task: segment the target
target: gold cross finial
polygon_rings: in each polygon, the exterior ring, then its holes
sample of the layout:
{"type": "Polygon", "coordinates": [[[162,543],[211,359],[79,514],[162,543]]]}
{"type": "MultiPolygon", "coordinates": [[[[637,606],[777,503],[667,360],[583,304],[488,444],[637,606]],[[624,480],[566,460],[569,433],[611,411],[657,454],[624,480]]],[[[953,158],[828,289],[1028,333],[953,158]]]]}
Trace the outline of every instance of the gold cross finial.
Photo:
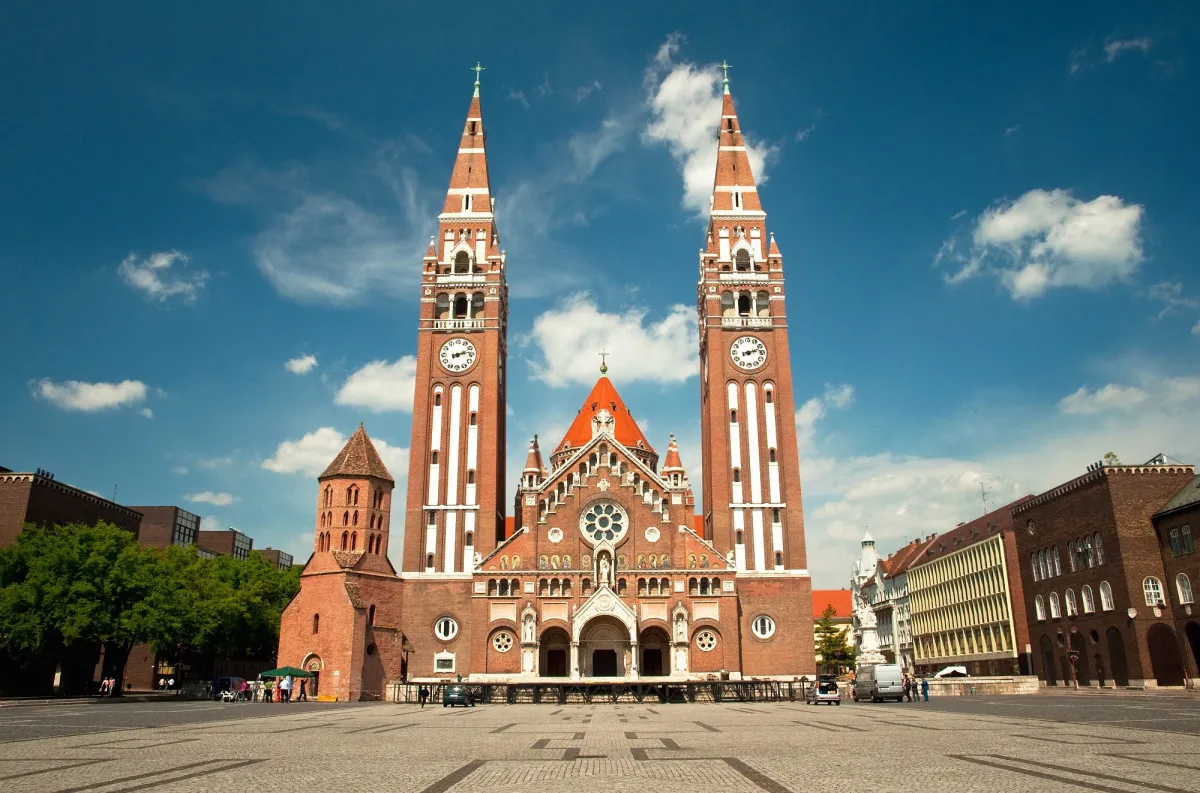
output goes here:
{"type": "Polygon", "coordinates": [[[609,353],[603,347],[599,354],[602,359],[602,363],[600,369],[602,375],[607,373],[606,357],[609,353]]]}

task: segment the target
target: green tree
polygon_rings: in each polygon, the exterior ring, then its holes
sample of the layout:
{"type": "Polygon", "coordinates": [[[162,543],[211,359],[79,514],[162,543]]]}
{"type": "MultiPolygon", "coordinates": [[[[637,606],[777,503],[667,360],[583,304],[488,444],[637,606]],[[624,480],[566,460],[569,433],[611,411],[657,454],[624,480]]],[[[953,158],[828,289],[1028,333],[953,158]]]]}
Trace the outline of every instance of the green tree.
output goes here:
{"type": "Polygon", "coordinates": [[[1103,458],[1105,464],[1113,466],[1117,466],[1121,465],[1118,455],[1114,452],[1109,451],[1105,454],[1103,458]]]}
{"type": "Polygon", "coordinates": [[[822,658],[821,664],[834,673],[839,672],[842,666],[853,664],[854,653],[847,641],[846,634],[833,622],[836,612],[831,603],[825,609],[822,615],[815,624],[816,640],[815,652],[822,658]]]}

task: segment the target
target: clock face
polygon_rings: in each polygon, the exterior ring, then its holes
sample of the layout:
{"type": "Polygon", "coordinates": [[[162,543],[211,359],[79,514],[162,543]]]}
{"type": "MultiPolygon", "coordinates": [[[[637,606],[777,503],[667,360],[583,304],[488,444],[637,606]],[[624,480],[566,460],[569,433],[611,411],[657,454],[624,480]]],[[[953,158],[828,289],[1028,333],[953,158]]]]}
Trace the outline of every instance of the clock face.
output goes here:
{"type": "Polygon", "coordinates": [[[767,351],[765,344],[758,338],[751,336],[742,336],[735,340],[731,346],[731,357],[734,363],[740,368],[748,371],[758,369],[766,363],[767,351]]]}
{"type": "Polygon", "coordinates": [[[475,346],[466,338],[453,338],[443,344],[440,351],[440,362],[445,369],[451,372],[463,372],[469,369],[476,361],[477,353],[475,346]]]}

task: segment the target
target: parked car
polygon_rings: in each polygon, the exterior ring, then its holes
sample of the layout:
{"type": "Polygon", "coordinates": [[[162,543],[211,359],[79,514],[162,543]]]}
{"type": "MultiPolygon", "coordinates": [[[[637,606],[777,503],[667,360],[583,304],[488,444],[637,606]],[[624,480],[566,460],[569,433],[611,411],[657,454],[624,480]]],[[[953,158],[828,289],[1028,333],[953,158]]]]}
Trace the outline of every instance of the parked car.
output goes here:
{"type": "Polygon", "coordinates": [[[886,699],[894,699],[899,702],[903,700],[903,676],[900,666],[896,664],[873,664],[857,667],[852,697],[857,701],[868,699],[874,703],[886,699]]]}
{"type": "Polygon", "coordinates": [[[840,691],[837,683],[832,681],[819,681],[812,686],[806,689],[805,698],[808,704],[817,704],[824,703],[836,705],[840,705],[840,691]]]}
{"type": "Polygon", "coordinates": [[[443,707],[459,705],[474,707],[475,703],[473,694],[464,686],[460,685],[450,685],[445,687],[443,694],[443,707]]]}

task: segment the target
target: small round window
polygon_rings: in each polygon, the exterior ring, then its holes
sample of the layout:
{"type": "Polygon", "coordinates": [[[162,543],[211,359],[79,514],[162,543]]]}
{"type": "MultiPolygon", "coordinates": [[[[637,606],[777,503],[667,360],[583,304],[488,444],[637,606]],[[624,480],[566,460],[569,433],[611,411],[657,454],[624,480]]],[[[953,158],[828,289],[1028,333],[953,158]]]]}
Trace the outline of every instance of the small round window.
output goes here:
{"type": "Polygon", "coordinates": [[[614,542],[622,538],[626,534],[628,524],[627,515],[621,507],[611,502],[600,502],[592,505],[584,514],[581,520],[581,529],[589,540],[594,544],[603,541],[614,542]]]}
{"type": "Polygon", "coordinates": [[[754,618],[751,626],[753,635],[761,639],[766,639],[771,637],[775,633],[776,627],[774,620],[770,617],[765,615],[761,615],[754,618]]]}
{"type": "Polygon", "coordinates": [[[457,623],[453,618],[447,617],[443,617],[438,619],[434,626],[435,634],[438,638],[447,641],[454,638],[458,634],[459,627],[457,623]]]}
{"type": "Polygon", "coordinates": [[[714,649],[717,643],[717,636],[713,631],[705,629],[697,633],[696,638],[696,645],[701,651],[708,652],[714,649]]]}
{"type": "Polygon", "coordinates": [[[507,653],[512,647],[514,642],[512,634],[507,632],[502,631],[495,634],[492,641],[493,646],[495,650],[501,653],[507,653]]]}

